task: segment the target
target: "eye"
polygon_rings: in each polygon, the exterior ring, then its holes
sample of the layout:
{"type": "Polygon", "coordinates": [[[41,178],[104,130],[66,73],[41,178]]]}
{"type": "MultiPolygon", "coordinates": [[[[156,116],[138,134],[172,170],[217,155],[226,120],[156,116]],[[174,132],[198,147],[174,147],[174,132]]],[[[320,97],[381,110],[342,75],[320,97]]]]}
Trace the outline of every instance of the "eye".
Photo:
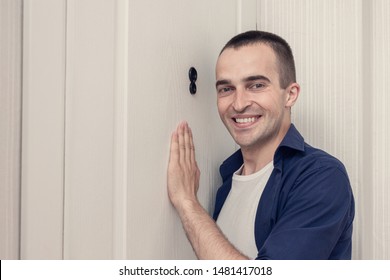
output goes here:
{"type": "Polygon", "coordinates": [[[219,93],[217,94],[226,95],[232,92],[234,90],[230,87],[221,87],[219,88],[218,88],[217,92],[219,93]]]}
{"type": "Polygon", "coordinates": [[[261,89],[263,89],[265,86],[265,84],[261,83],[257,83],[253,84],[248,88],[256,90],[261,89]]]}

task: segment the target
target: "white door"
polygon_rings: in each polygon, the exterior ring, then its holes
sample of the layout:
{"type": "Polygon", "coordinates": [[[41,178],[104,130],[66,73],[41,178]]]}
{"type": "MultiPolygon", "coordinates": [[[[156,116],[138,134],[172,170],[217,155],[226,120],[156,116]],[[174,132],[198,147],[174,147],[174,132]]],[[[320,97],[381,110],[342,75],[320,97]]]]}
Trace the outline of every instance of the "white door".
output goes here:
{"type": "MultiPolygon", "coordinates": [[[[180,221],[168,199],[166,189],[166,172],[169,150],[170,135],[180,120],[188,120],[194,132],[198,163],[202,173],[199,194],[199,198],[204,207],[211,213],[216,190],[220,183],[218,169],[222,160],[235,150],[235,146],[219,119],[216,108],[214,65],[219,52],[228,39],[241,30],[256,28],[256,1],[220,0],[168,0],[164,1],[124,0],[113,1],[103,0],[67,0],[64,10],[66,16],[65,41],[64,112],[59,112],[58,121],[65,122],[63,136],[63,164],[58,164],[56,168],[63,170],[63,180],[56,189],[63,190],[61,212],[56,217],[63,216],[63,223],[54,227],[62,226],[63,240],[46,238],[47,242],[64,246],[49,257],[71,259],[106,259],[117,258],[140,259],[191,259],[195,257],[182,229],[180,221]],[[188,72],[191,66],[197,69],[196,94],[190,94],[188,72]]],[[[41,243],[47,234],[45,227],[54,226],[56,214],[38,229],[24,226],[38,219],[40,211],[35,211],[36,215],[31,215],[22,222],[22,239],[27,250],[21,255],[25,258],[45,258],[45,252],[37,253],[38,247],[32,244],[41,243]]],[[[24,181],[24,212],[49,205],[32,199],[34,190],[39,191],[40,185],[29,181],[28,173],[24,181]]],[[[24,166],[40,162],[37,156],[24,159],[24,166]]],[[[28,110],[28,102],[23,109],[28,110]]]]}

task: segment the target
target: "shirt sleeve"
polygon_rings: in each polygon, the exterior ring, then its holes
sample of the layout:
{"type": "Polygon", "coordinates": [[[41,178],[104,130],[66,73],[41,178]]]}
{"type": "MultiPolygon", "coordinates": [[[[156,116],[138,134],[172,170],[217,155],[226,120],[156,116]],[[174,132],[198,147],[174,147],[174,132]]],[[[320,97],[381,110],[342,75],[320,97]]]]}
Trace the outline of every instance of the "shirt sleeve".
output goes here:
{"type": "Polygon", "coordinates": [[[337,167],[324,168],[318,169],[299,176],[292,188],[288,191],[287,198],[281,202],[285,205],[278,205],[278,217],[268,237],[259,250],[257,259],[316,259],[347,258],[350,253],[352,229],[353,211],[353,197],[348,178],[345,172],[337,167]]]}

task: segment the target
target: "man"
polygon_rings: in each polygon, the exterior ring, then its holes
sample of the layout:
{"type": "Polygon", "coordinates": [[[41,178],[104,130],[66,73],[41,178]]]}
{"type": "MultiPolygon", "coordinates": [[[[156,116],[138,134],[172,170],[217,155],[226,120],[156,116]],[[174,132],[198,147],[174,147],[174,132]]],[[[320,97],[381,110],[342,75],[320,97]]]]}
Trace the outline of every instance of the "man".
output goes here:
{"type": "Polygon", "coordinates": [[[241,149],[228,158],[220,167],[223,184],[218,190],[213,220],[197,201],[197,193],[200,173],[196,163],[192,133],[187,123],[182,122],[172,135],[170,158],[168,169],[168,194],[181,219],[188,238],[199,259],[351,259],[352,222],[354,217],[354,201],[347,173],[341,162],[322,151],[308,145],[291,122],[291,108],[297,100],[301,87],[296,83],[294,60],[291,50],[285,40],[274,34],[258,31],[250,31],[233,37],[221,51],[216,67],[216,84],[218,109],[221,119],[234,139],[241,149]]]}

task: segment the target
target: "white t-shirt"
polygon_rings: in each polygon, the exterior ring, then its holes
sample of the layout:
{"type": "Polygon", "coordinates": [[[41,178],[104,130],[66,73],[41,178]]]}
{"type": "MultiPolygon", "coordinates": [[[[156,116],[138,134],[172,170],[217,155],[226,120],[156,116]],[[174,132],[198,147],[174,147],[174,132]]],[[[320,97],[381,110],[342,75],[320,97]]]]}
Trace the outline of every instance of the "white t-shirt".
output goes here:
{"type": "Polygon", "coordinates": [[[242,253],[248,257],[253,259],[256,258],[258,253],[255,241],[255,219],[260,197],[271,174],[273,169],[273,161],[266,165],[266,166],[256,173],[244,176],[239,174],[242,172],[243,166],[233,174],[232,183],[232,187],[217,219],[217,224],[228,240],[242,253]]]}

